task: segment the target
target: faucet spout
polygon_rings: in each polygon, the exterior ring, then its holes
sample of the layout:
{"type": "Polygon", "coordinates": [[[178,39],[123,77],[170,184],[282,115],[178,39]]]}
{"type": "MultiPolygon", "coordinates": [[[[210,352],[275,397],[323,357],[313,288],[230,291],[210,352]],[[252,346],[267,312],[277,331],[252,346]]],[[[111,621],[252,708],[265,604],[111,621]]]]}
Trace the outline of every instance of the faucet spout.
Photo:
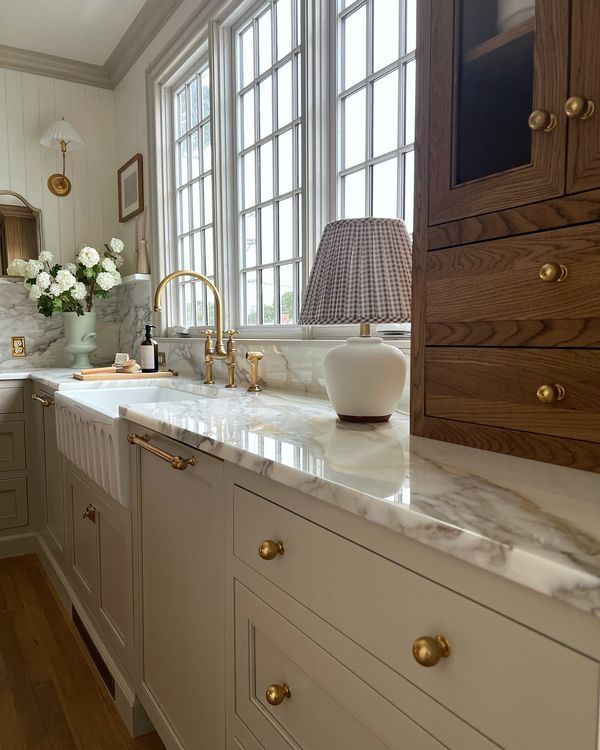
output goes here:
{"type": "Polygon", "coordinates": [[[154,310],[158,312],[162,311],[161,302],[165,287],[174,279],[183,276],[190,276],[197,279],[205,284],[212,292],[214,296],[215,304],[216,331],[215,354],[220,357],[226,357],[227,353],[223,343],[223,313],[221,296],[217,288],[207,277],[200,273],[190,270],[179,270],[171,273],[164,277],[159,283],[156,289],[154,299],[154,310]]]}

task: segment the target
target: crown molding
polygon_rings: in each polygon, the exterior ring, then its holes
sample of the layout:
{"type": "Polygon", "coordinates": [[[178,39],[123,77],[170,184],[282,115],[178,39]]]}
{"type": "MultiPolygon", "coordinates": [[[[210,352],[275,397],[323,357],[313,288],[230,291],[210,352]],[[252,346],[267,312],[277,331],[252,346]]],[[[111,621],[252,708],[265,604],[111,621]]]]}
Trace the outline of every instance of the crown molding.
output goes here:
{"type": "Polygon", "coordinates": [[[103,66],[24,49],[4,45],[0,45],[0,68],[4,68],[107,89],[114,89],[126,74],[183,0],[147,0],[103,66]]]}
{"type": "Polygon", "coordinates": [[[146,0],[146,2],[123,36],[106,62],[104,67],[113,88],[116,87],[183,0],[146,0]]]}
{"type": "Polygon", "coordinates": [[[108,89],[113,87],[105,66],[92,64],[29,50],[26,50],[5,45],[0,45],[0,67],[19,71],[108,89]]]}

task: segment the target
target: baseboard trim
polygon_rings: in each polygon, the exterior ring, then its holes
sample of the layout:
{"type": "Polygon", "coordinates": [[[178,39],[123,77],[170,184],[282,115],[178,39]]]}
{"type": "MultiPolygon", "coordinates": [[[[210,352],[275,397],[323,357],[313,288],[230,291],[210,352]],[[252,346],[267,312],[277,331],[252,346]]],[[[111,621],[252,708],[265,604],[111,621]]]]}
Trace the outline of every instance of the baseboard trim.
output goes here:
{"type": "MultiPolygon", "coordinates": [[[[85,606],[80,600],[44,540],[40,535],[35,534],[36,542],[36,549],[31,551],[36,552],[44,568],[66,611],[65,616],[70,620],[71,607],[75,608],[86,630],[115,681],[115,689],[114,702],[120,715],[133,738],[155,730],[138,698],[133,687],[131,678],[123,672],[104,643],[87,611],[85,606]]],[[[105,687],[107,695],[113,698],[105,687]]]]}
{"type": "Polygon", "coordinates": [[[30,554],[39,554],[40,550],[39,535],[33,532],[23,534],[6,536],[7,537],[0,537],[0,558],[15,557],[30,554]]]}

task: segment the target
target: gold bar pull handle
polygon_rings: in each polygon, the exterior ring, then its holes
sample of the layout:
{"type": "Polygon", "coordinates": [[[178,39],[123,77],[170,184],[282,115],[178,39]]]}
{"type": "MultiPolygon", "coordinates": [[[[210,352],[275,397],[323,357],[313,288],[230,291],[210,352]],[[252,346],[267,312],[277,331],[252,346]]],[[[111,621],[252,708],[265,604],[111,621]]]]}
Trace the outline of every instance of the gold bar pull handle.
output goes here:
{"type": "Polygon", "coordinates": [[[185,470],[188,465],[195,466],[196,460],[193,456],[189,458],[184,458],[169,453],[149,443],[150,437],[148,434],[141,436],[129,432],[128,437],[128,442],[133,445],[136,445],[146,450],[161,459],[169,463],[171,467],[177,470],[185,470]]]}
{"type": "Polygon", "coordinates": [[[50,407],[54,405],[54,400],[52,399],[47,399],[42,397],[35,393],[33,393],[31,399],[40,403],[46,408],[50,407]]]}

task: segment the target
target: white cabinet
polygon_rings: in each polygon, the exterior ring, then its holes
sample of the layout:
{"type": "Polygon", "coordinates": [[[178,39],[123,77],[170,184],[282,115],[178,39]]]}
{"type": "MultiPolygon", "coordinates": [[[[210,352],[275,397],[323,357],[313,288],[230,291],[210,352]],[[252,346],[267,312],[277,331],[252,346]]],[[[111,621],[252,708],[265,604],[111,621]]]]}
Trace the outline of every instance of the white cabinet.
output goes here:
{"type": "Polygon", "coordinates": [[[87,608],[105,642],[111,649],[113,655],[129,674],[133,671],[133,602],[130,513],[103,496],[73,471],[69,465],[65,470],[66,505],[69,531],[68,560],[67,572],[69,581],[78,598],[87,608]]]}
{"type": "Polygon", "coordinates": [[[29,509],[28,505],[29,477],[27,469],[27,456],[26,443],[27,421],[25,406],[24,386],[14,381],[0,382],[0,532],[25,527],[29,522],[29,509]]]}
{"type": "Polygon", "coordinates": [[[135,532],[136,602],[139,619],[138,638],[138,694],[143,705],[168,748],[192,750],[222,750],[225,746],[224,663],[224,591],[223,462],[152,433],[146,443],[164,453],[162,458],[143,447],[131,448],[137,453],[134,501],[135,532]],[[174,469],[165,458],[170,455],[193,459],[195,463],[182,470],[174,469]]]}
{"type": "Polygon", "coordinates": [[[57,447],[55,410],[53,394],[35,386],[33,397],[36,407],[41,409],[37,423],[43,434],[44,466],[44,490],[42,494],[44,499],[44,510],[42,520],[44,526],[43,535],[50,550],[62,569],[66,566],[66,522],[64,502],[63,459],[57,447]]]}

